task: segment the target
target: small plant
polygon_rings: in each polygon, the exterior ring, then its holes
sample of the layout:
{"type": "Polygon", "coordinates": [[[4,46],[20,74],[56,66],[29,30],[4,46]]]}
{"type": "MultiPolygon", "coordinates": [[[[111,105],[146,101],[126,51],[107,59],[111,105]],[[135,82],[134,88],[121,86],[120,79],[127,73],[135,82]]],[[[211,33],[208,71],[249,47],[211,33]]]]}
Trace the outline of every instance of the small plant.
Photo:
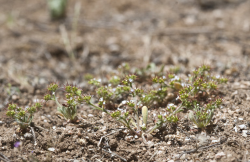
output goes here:
{"type": "Polygon", "coordinates": [[[218,95],[217,84],[226,83],[227,79],[216,77],[212,77],[209,73],[210,68],[204,65],[193,72],[188,79],[184,80],[173,74],[169,74],[166,76],[160,76],[150,77],[153,82],[146,82],[157,90],[143,90],[142,88],[138,88],[136,85],[138,79],[136,75],[122,75],[110,77],[109,82],[104,85],[100,79],[90,79],[88,83],[96,87],[95,93],[91,96],[89,95],[85,95],[81,89],[73,85],[68,84],[64,86],[65,96],[66,99],[64,104],[59,103],[56,96],[56,92],[59,86],[55,83],[50,84],[48,88],[49,94],[44,96],[45,101],[54,100],[58,107],[58,111],[69,121],[74,123],[77,119],[77,107],[83,104],[87,104],[94,109],[104,112],[123,125],[133,133],[144,138],[144,134],[149,134],[160,128],[168,123],[177,123],[179,120],[177,114],[184,109],[187,109],[191,111],[189,115],[191,121],[192,121],[200,128],[206,127],[210,122],[213,116],[214,110],[220,106],[222,102],[218,95]],[[157,115],[158,120],[156,121],[154,126],[149,128],[147,122],[149,114],[148,108],[156,105],[160,105],[165,108],[166,113],[157,115]],[[97,98],[98,103],[92,103],[94,97],[97,98]],[[170,97],[172,100],[165,100],[170,97]],[[180,103],[179,106],[174,105],[180,103]],[[174,99],[174,102],[169,102],[174,99]],[[139,116],[141,112],[142,117],[139,116]]]}
{"type": "Polygon", "coordinates": [[[222,99],[218,97],[217,85],[219,84],[226,83],[227,79],[219,77],[220,76],[214,77],[209,74],[210,68],[211,67],[207,66],[204,65],[202,66],[196,70],[194,70],[187,83],[186,84],[185,88],[182,88],[179,92],[179,97],[178,97],[182,102],[183,103],[179,106],[179,110],[183,108],[185,108],[191,110],[189,116],[190,120],[194,122],[194,124],[196,124],[198,128],[203,128],[207,126],[210,122],[213,116],[214,112],[214,110],[220,106],[222,102],[222,99]]]}
{"type": "Polygon", "coordinates": [[[56,91],[57,91],[59,87],[58,84],[54,83],[51,83],[48,87],[49,94],[45,95],[44,98],[45,101],[53,100],[55,101],[57,105],[57,109],[62,116],[70,122],[76,122],[77,120],[77,106],[82,102],[82,98],[80,98],[82,93],[82,90],[81,90],[75,86],[69,85],[68,84],[64,86],[64,90],[66,93],[65,95],[66,99],[66,103],[62,104],[59,103],[56,96],[56,91]]]}
{"type": "MultiPolygon", "coordinates": [[[[137,88],[134,83],[138,76],[132,75],[126,75],[123,80],[116,76],[110,79],[111,85],[107,86],[101,86],[97,79],[94,79],[89,82],[91,84],[100,86],[96,91],[97,95],[99,98],[98,106],[97,106],[90,102],[91,95],[89,97],[89,101],[85,102],[92,106],[98,110],[108,113],[111,117],[115,119],[129,129],[130,131],[139,136],[142,136],[142,134],[150,134],[155,130],[160,128],[164,123],[170,123],[177,122],[178,120],[177,116],[158,115],[158,120],[152,128],[147,128],[148,110],[147,106],[152,106],[152,104],[158,96],[157,97],[157,93],[151,91],[147,92],[140,88],[137,88]],[[110,103],[110,101],[114,102],[114,98],[118,96],[124,100],[119,104],[126,108],[122,109],[118,108],[120,109],[114,111],[110,111],[106,110],[107,106],[107,103],[110,103]],[[141,111],[142,115],[141,119],[139,115],[141,111]]],[[[164,94],[164,97],[166,97],[167,94],[164,94]]]]}
{"type": "Polygon", "coordinates": [[[8,106],[8,110],[6,114],[6,115],[15,119],[19,125],[21,130],[22,131],[26,131],[26,129],[30,126],[30,122],[31,124],[35,112],[42,107],[41,103],[38,102],[33,105],[34,106],[28,107],[24,107],[26,108],[19,107],[15,104],[9,104],[8,106]]]}

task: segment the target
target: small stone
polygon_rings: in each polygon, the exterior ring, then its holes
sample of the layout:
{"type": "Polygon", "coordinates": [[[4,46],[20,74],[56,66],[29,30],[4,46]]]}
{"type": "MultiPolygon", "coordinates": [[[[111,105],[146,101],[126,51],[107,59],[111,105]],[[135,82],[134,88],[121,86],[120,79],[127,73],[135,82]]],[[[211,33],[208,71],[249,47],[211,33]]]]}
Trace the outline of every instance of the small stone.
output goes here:
{"type": "Polygon", "coordinates": [[[153,136],[151,134],[147,134],[147,140],[149,141],[153,139],[153,136]]]}
{"type": "Polygon", "coordinates": [[[243,137],[247,137],[248,130],[242,130],[242,135],[243,137]]]}
{"type": "Polygon", "coordinates": [[[55,148],[48,148],[48,150],[54,152],[55,150],[55,148]]]}
{"type": "Polygon", "coordinates": [[[212,144],[218,143],[220,141],[218,140],[212,140],[211,143],[212,144]]]}
{"type": "Polygon", "coordinates": [[[4,122],[2,121],[0,121],[0,125],[4,124],[4,122]]]}
{"type": "Polygon", "coordinates": [[[0,150],[3,151],[7,150],[7,147],[5,145],[3,148],[2,146],[0,150]]]}
{"type": "Polygon", "coordinates": [[[32,139],[33,135],[30,133],[25,133],[24,136],[25,139],[32,139]]]}
{"type": "Polygon", "coordinates": [[[237,126],[241,129],[246,129],[246,125],[244,124],[240,125],[237,126]]]}
{"type": "Polygon", "coordinates": [[[232,116],[235,112],[235,111],[228,110],[229,115],[232,116]]]}
{"type": "Polygon", "coordinates": [[[11,95],[13,96],[11,97],[13,101],[15,101],[19,99],[19,96],[15,95],[11,95]]]}
{"type": "Polygon", "coordinates": [[[168,140],[167,145],[171,145],[171,143],[173,142],[169,141],[168,140]]]}
{"type": "Polygon", "coordinates": [[[233,128],[237,134],[238,130],[236,126],[233,128]]]}
{"type": "Polygon", "coordinates": [[[87,144],[87,143],[86,139],[79,139],[78,143],[82,146],[87,144]]]}
{"type": "Polygon", "coordinates": [[[215,159],[219,159],[226,155],[224,152],[220,152],[215,155],[215,159]]]}
{"type": "Polygon", "coordinates": [[[94,115],[90,114],[88,114],[88,117],[94,117],[94,115]]]}

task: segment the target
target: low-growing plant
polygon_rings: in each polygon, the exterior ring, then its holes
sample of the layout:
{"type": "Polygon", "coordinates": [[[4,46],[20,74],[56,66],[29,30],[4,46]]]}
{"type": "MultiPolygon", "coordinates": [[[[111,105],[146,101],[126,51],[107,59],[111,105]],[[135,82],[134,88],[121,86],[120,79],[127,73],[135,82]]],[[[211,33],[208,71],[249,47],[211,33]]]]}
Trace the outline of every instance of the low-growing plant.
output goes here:
{"type": "MultiPolygon", "coordinates": [[[[54,100],[58,107],[58,111],[67,119],[71,122],[75,122],[77,118],[76,119],[77,111],[77,107],[84,103],[90,106],[94,109],[104,112],[117,121],[122,124],[135,134],[140,136],[144,133],[145,134],[151,133],[155,130],[159,128],[166,122],[177,122],[179,118],[175,118],[167,116],[158,115],[158,120],[154,126],[150,128],[147,127],[148,110],[147,107],[142,105],[141,96],[146,93],[142,89],[134,87],[133,82],[137,77],[134,75],[127,75],[123,81],[123,85],[117,85],[116,89],[111,92],[110,86],[102,86],[97,89],[95,96],[99,99],[97,104],[93,104],[91,100],[92,96],[83,94],[81,89],[69,84],[65,85],[63,89],[66,92],[65,95],[66,100],[64,104],[59,103],[56,96],[56,92],[59,86],[55,83],[51,83],[48,88],[49,94],[44,96],[45,101],[54,100]],[[108,110],[106,106],[110,102],[112,95],[120,95],[124,97],[124,93],[126,94],[127,100],[122,101],[121,105],[125,106],[125,109],[118,109],[118,106],[115,111],[108,110]],[[142,108],[142,120],[138,117],[142,108]]],[[[98,85],[101,83],[95,79],[90,81],[93,85],[98,85]]],[[[116,79],[118,82],[118,78],[113,79],[115,86],[116,84],[116,79]]]]}
{"type": "Polygon", "coordinates": [[[9,104],[7,110],[8,108],[6,115],[15,119],[18,124],[19,124],[21,131],[26,131],[26,129],[30,126],[30,122],[31,124],[35,112],[42,107],[42,104],[38,102],[33,105],[34,106],[28,107],[24,107],[26,108],[19,107],[15,104],[9,104]]]}
{"type": "Polygon", "coordinates": [[[210,68],[204,65],[193,72],[189,77],[189,79],[184,80],[173,74],[169,74],[166,76],[157,76],[152,79],[152,84],[156,84],[157,90],[146,91],[136,86],[135,82],[137,79],[137,75],[126,75],[122,78],[115,76],[111,77],[106,85],[101,85],[103,84],[100,79],[92,79],[88,82],[96,87],[95,93],[92,95],[85,95],[81,88],[68,84],[63,87],[66,99],[64,104],[60,104],[56,96],[56,92],[59,86],[55,83],[50,84],[48,88],[49,94],[44,96],[45,101],[54,100],[58,107],[58,111],[69,121],[74,123],[77,119],[77,107],[83,104],[87,104],[94,109],[104,112],[123,125],[132,132],[137,135],[140,136],[151,133],[160,128],[168,123],[177,123],[179,119],[177,114],[184,109],[192,110],[189,115],[191,121],[192,121],[200,128],[206,127],[210,122],[213,116],[214,110],[220,106],[223,100],[218,95],[217,84],[226,83],[227,79],[211,76],[209,72],[210,68]],[[172,93],[172,99],[174,99],[176,104],[180,103],[179,106],[172,104],[166,103],[166,107],[165,109],[168,113],[161,114],[157,115],[158,120],[155,123],[155,125],[149,128],[147,122],[149,114],[148,108],[151,108],[157,102],[158,106],[163,101],[172,93]],[[94,104],[92,98],[96,98],[98,102],[94,104]],[[113,109],[110,109],[110,105],[113,105],[113,109]],[[168,92],[170,88],[171,93],[168,92]],[[139,116],[141,112],[142,117],[139,116]]]}
{"type": "Polygon", "coordinates": [[[196,124],[198,128],[203,128],[207,126],[210,122],[213,116],[215,109],[219,108],[223,100],[219,97],[217,88],[218,84],[226,83],[227,81],[228,80],[219,76],[215,77],[210,75],[210,67],[205,65],[204,65],[199,68],[193,71],[189,78],[189,79],[184,88],[182,88],[179,92],[179,97],[178,97],[182,102],[178,109],[179,110],[185,108],[191,110],[189,114],[189,119],[195,123],[193,124],[196,124]]]}
{"type": "Polygon", "coordinates": [[[66,103],[62,104],[60,104],[56,96],[56,91],[57,91],[59,87],[57,83],[52,83],[48,86],[47,91],[48,89],[49,93],[44,96],[44,100],[46,101],[53,100],[56,102],[58,111],[64,118],[70,122],[76,122],[78,118],[77,117],[77,106],[82,102],[82,98],[80,98],[78,97],[82,94],[82,90],[78,88],[75,86],[66,84],[64,87],[64,91],[66,92],[65,96],[66,100],[66,103]]]}

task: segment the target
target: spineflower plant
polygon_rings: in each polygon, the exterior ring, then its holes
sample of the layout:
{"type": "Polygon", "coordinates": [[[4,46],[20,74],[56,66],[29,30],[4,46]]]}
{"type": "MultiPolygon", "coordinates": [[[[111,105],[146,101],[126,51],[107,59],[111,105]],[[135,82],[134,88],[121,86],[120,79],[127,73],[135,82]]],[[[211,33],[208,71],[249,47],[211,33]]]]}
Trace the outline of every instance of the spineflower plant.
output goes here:
{"type": "MultiPolygon", "coordinates": [[[[157,115],[158,120],[152,128],[148,128],[147,124],[148,114],[148,106],[152,106],[148,103],[154,102],[155,93],[149,94],[153,92],[145,92],[143,89],[136,87],[134,83],[137,77],[138,76],[132,75],[126,75],[123,80],[117,77],[117,76],[110,79],[111,86],[100,86],[96,91],[97,95],[99,98],[98,106],[97,106],[90,102],[90,95],[89,97],[89,101],[85,102],[92,106],[96,109],[106,112],[108,114],[114,119],[122,124],[135,134],[141,136],[144,134],[149,134],[153,132],[163,126],[164,123],[168,122],[172,123],[173,122],[177,122],[178,120],[177,116],[157,115]],[[111,111],[106,109],[107,107],[107,103],[110,103],[110,100],[114,101],[112,97],[116,96],[120,96],[123,100],[116,109],[115,111],[111,111]],[[140,112],[142,115],[142,117],[139,116],[140,112]],[[119,107],[123,106],[123,108],[119,107]]],[[[95,85],[101,85],[95,78],[88,83],[95,85]]],[[[172,111],[173,108],[168,110],[172,111]]]]}
{"type": "MultiPolygon", "coordinates": [[[[153,127],[148,128],[147,122],[148,116],[148,108],[142,104],[141,98],[145,93],[142,89],[136,88],[133,82],[137,77],[134,75],[127,75],[122,81],[117,77],[111,78],[111,83],[116,85],[115,89],[111,88],[108,86],[103,86],[99,87],[96,91],[96,95],[92,96],[83,94],[83,91],[79,88],[73,85],[68,84],[64,86],[65,96],[66,100],[64,104],[60,104],[56,96],[56,92],[59,86],[55,83],[51,83],[48,87],[49,94],[45,95],[44,98],[45,101],[53,100],[56,102],[58,111],[68,120],[71,122],[75,122],[77,119],[77,106],[84,104],[88,105],[94,109],[104,112],[109,116],[126,127],[128,129],[134,134],[141,136],[144,134],[150,134],[155,130],[160,128],[164,123],[169,122],[175,122],[179,119],[173,119],[166,116],[160,115],[157,116],[158,120],[153,127]],[[114,110],[109,110],[106,105],[110,103],[112,98],[110,97],[120,95],[123,99],[125,98],[128,100],[123,100],[121,104],[123,108],[119,108],[119,106],[114,110]],[[92,97],[95,97],[99,98],[98,103],[92,103],[92,97]],[[117,85],[118,82],[122,82],[122,85],[117,85]],[[140,112],[142,113],[142,117],[139,116],[140,112]]],[[[94,79],[94,80],[89,81],[95,85],[99,85],[99,80],[94,79]]]]}
{"type": "Polygon", "coordinates": [[[38,102],[33,105],[34,106],[28,107],[24,107],[26,108],[20,107],[19,107],[15,104],[9,104],[7,110],[8,108],[6,115],[15,119],[18,124],[19,124],[21,131],[26,131],[32,121],[34,114],[34,113],[42,107],[42,104],[38,102]]]}
{"type": "Polygon", "coordinates": [[[227,79],[217,76],[215,77],[210,75],[210,67],[205,65],[204,65],[199,68],[193,71],[188,80],[185,87],[180,90],[179,93],[178,100],[179,98],[182,102],[180,106],[179,106],[177,110],[179,110],[185,108],[189,110],[190,110],[189,117],[190,120],[199,128],[203,128],[207,126],[210,122],[213,116],[215,109],[219,108],[222,103],[222,99],[219,97],[218,92],[217,86],[220,84],[228,82],[227,81],[227,79]]]}
{"type": "Polygon", "coordinates": [[[52,83],[48,86],[47,91],[48,89],[49,93],[44,96],[44,100],[47,101],[51,100],[55,101],[57,105],[57,109],[61,116],[62,116],[67,120],[70,122],[76,122],[78,118],[77,117],[77,106],[83,101],[82,90],[72,85],[66,84],[63,89],[66,93],[65,92],[66,103],[62,104],[60,104],[57,98],[56,93],[59,87],[57,83],[52,83]]]}

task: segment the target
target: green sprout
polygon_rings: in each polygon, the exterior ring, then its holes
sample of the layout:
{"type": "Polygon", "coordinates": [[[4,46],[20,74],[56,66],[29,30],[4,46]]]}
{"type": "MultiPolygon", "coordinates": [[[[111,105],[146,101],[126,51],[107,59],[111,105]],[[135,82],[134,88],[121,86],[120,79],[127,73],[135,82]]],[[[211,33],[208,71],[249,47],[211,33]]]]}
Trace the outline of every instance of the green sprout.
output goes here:
{"type": "Polygon", "coordinates": [[[26,108],[19,107],[15,104],[9,104],[8,106],[8,110],[6,114],[6,115],[15,119],[19,125],[21,130],[24,131],[30,126],[30,122],[31,123],[35,112],[42,107],[41,103],[38,102],[33,105],[34,106],[28,107],[24,107],[26,108]]]}

